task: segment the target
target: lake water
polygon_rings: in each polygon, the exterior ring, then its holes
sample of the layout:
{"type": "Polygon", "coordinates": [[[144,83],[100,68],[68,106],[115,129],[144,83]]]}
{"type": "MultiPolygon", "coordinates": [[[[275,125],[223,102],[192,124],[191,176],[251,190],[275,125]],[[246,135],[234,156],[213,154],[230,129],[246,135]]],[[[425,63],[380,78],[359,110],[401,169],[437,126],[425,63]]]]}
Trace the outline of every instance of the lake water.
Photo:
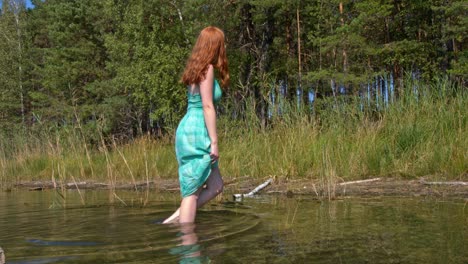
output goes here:
{"type": "Polygon", "coordinates": [[[433,198],[391,198],[349,199],[320,202],[308,196],[289,198],[281,196],[262,196],[234,203],[226,193],[223,201],[212,203],[199,212],[196,225],[160,225],[157,221],[167,216],[177,207],[179,194],[168,194],[125,192],[117,192],[117,197],[106,191],[66,191],[63,198],[58,192],[51,190],[39,192],[17,191],[0,193],[0,246],[5,251],[7,263],[217,263],[468,263],[468,204],[462,200],[437,200],[433,198]]]}

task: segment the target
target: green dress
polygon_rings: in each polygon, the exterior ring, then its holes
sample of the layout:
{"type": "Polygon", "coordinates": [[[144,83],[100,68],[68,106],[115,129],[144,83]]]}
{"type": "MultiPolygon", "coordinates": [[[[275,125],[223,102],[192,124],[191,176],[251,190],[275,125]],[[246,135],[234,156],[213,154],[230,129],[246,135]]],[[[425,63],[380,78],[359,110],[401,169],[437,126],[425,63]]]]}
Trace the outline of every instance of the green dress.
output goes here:
{"type": "MultiPolygon", "coordinates": [[[[211,147],[211,141],[205,123],[201,97],[200,93],[192,94],[188,92],[188,105],[187,112],[179,124],[176,133],[175,147],[176,151],[176,155],[179,167],[178,171],[179,175],[179,179],[182,197],[186,197],[194,193],[205,183],[209,176],[212,168],[217,166],[217,162],[212,164],[210,155],[211,147]]],[[[213,92],[213,98],[214,104],[217,104],[221,98],[222,92],[218,82],[214,79],[213,92]]]]}

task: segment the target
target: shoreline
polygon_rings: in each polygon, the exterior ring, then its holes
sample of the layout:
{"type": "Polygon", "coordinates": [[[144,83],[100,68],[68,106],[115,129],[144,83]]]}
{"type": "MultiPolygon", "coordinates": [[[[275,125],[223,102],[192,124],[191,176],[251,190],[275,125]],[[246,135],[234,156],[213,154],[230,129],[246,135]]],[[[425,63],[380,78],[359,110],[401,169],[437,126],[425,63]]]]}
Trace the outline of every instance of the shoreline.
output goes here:
{"type": "MultiPolygon", "coordinates": [[[[371,181],[360,182],[359,181],[348,184],[339,183],[324,185],[319,182],[308,179],[292,180],[273,180],[273,183],[266,187],[257,194],[262,195],[284,195],[288,197],[303,195],[310,196],[320,199],[337,199],[347,197],[373,197],[386,196],[419,197],[460,198],[468,200],[468,182],[426,182],[423,178],[415,180],[405,180],[394,178],[382,178],[371,181]]],[[[149,191],[168,192],[179,192],[179,184],[177,179],[158,179],[153,181],[132,183],[128,182],[117,183],[113,185],[107,183],[88,181],[62,183],[49,181],[32,181],[12,183],[9,188],[2,188],[3,191],[19,190],[32,191],[39,191],[58,188],[62,189],[97,190],[145,190],[149,187],[149,191]]],[[[224,194],[239,193],[247,193],[266,180],[264,179],[251,179],[247,177],[240,178],[225,178],[224,194]]]]}

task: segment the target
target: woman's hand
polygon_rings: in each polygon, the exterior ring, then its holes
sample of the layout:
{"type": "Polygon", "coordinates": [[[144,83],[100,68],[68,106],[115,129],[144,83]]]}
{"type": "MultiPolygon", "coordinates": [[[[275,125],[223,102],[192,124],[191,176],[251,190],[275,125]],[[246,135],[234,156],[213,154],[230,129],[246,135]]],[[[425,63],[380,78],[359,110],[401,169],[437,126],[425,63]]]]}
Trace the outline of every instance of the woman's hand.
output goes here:
{"type": "Polygon", "coordinates": [[[212,163],[215,163],[219,158],[218,144],[216,143],[212,143],[211,146],[211,150],[210,155],[212,163]]]}

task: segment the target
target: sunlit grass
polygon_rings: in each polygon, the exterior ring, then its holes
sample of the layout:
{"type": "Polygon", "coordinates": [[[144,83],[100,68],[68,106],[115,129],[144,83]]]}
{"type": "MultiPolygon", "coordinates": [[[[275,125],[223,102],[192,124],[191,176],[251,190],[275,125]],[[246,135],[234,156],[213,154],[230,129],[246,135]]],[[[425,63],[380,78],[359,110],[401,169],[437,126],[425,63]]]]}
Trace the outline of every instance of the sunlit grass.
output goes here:
{"type": "MultiPolygon", "coordinates": [[[[227,114],[219,116],[218,127],[220,142],[220,165],[224,176],[228,178],[247,176],[257,179],[272,177],[280,181],[295,179],[311,179],[317,187],[317,191],[330,195],[337,182],[375,177],[398,177],[412,179],[422,176],[445,180],[467,180],[468,165],[467,94],[464,87],[457,89],[445,80],[439,80],[435,84],[421,87],[419,96],[410,93],[401,95],[400,99],[386,108],[377,111],[370,105],[362,112],[359,107],[359,101],[352,98],[323,99],[315,104],[313,108],[299,108],[294,104],[282,103],[281,115],[274,114],[265,127],[257,118],[251,103],[247,102],[247,113],[243,119],[233,119],[227,114]]],[[[119,143],[111,138],[103,139],[92,145],[82,136],[80,128],[57,129],[35,134],[21,134],[8,138],[4,136],[0,139],[0,174],[2,186],[20,181],[49,180],[60,182],[87,181],[107,182],[111,184],[145,182],[160,179],[177,178],[177,166],[172,135],[156,138],[144,136],[130,142],[119,143]]]]}

